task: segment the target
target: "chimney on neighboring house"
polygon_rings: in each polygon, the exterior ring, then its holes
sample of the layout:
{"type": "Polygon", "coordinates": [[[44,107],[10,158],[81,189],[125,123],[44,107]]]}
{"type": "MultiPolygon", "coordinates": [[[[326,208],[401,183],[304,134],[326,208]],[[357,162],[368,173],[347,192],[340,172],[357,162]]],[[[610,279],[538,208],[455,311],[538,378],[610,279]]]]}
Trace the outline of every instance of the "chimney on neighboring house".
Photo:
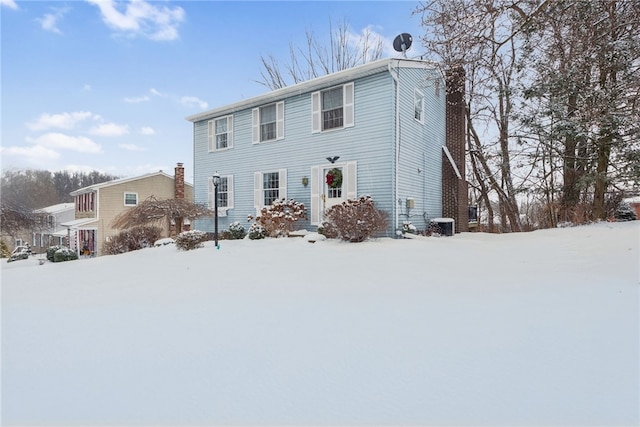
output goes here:
{"type": "Polygon", "coordinates": [[[175,199],[184,199],[185,184],[184,177],[184,170],[183,163],[177,163],[177,166],[175,168],[174,183],[175,181],[175,199]]]}
{"type": "Polygon", "coordinates": [[[466,137],[465,74],[463,67],[457,67],[446,72],[446,149],[443,147],[442,160],[442,199],[443,217],[453,218],[455,222],[455,232],[461,232],[468,231],[468,184],[466,180],[465,135],[466,137]]]}

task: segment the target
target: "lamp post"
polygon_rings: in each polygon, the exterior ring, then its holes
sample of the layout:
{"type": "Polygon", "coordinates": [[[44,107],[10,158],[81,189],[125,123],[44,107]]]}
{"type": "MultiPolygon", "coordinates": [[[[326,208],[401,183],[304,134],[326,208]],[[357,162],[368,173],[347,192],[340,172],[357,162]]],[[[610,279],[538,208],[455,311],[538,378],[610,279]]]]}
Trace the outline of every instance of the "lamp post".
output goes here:
{"type": "Polygon", "coordinates": [[[218,186],[220,182],[220,176],[217,171],[216,171],[212,177],[214,188],[214,217],[215,215],[214,224],[214,233],[215,245],[218,249],[218,186]]]}

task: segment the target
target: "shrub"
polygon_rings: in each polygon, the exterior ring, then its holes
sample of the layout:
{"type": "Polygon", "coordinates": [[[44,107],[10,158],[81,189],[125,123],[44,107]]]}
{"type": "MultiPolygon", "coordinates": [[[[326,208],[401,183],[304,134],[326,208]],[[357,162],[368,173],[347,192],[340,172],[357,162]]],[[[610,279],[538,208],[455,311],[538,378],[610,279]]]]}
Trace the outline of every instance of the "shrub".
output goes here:
{"type": "Polygon", "coordinates": [[[341,239],[350,242],[362,242],[377,233],[385,230],[388,226],[389,221],[387,213],[377,209],[374,205],[373,199],[369,196],[363,196],[356,200],[352,199],[332,207],[326,212],[324,230],[326,234],[328,229],[331,233],[334,229],[341,239]]]}
{"type": "Polygon", "coordinates": [[[248,234],[249,239],[254,240],[264,239],[266,236],[266,232],[262,226],[257,223],[253,223],[250,228],[248,234]]]}
{"type": "Polygon", "coordinates": [[[73,260],[77,260],[78,256],[75,251],[72,250],[66,247],[61,247],[55,251],[53,257],[53,262],[61,262],[73,260]]]}
{"type": "Polygon", "coordinates": [[[161,228],[154,226],[140,226],[125,230],[110,238],[111,239],[103,244],[103,251],[105,254],[112,255],[124,253],[149,247],[153,247],[155,242],[161,237],[162,232],[161,228]]]}
{"type": "Polygon", "coordinates": [[[247,234],[244,226],[240,224],[241,223],[237,221],[230,224],[229,229],[229,235],[230,239],[243,239],[246,235],[247,234]]]}
{"type": "MultiPolygon", "coordinates": [[[[298,220],[306,218],[306,209],[304,205],[292,199],[287,200],[282,199],[274,201],[271,205],[262,208],[260,214],[255,219],[255,223],[262,227],[266,236],[273,237],[286,237],[293,229],[295,224],[298,220]]],[[[249,221],[254,218],[250,215],[248,218],[249,221]]]]}
{"type": "Polygon", "coordinates": [[[208,240],[207,233],[197,230],[191,230],[180,233],[175,239],[175,243],[177,248],[181,250],[191,250],[202,247],[204,242],[208,240]]]}
{"type": "Polygon", "coordinates": [[[317,230],[319,234],[320,234],[328,238],[334,239],[339,237],[339,234],[337,229],[332,223],[325,221],[323,221],[321,225],[319,225],[317,230]]]}
{"type": "Polygon", "coordinates": [[[48,261],[53,262],[54,262],[54,256],[56,251],[62,248],[61,246],[55,245],[57,246],[52,246],[47,248],[46,253],[46,257],[48,261]]]}
{"type": "Polygon", "coordinates": [[[6,258],[10,257],[11,253],[11,249],[10,251],[9,246],[4,240],[0,240],[0,258],[6,258]]]}
{"type": "Polygon", "coordinates": [[[636,214],[630,204],[624,201],[621,201],[616,210],[614,216],[616,220],[621,221],[629,221],[636,220],[636,214]]]}

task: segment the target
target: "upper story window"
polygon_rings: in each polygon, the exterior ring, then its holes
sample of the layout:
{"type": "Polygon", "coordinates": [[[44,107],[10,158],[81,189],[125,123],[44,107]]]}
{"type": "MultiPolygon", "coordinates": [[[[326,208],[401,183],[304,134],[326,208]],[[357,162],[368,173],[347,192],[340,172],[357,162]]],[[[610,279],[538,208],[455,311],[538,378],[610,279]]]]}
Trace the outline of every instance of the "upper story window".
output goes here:
{"type": "Polygon", "coordinates": [[[209,151],[213,151],[231,148],[233,145],[233,116],[227,116],[221,118],[215,119],[208,122],[208,131],[209,151]]]}
{"type": "Polygon", "coordinates": [[[95,209],[95,192],[91,192],[77,195],[75,201],[76,199],[76,212],[93,212],[95,209]]]}
{"type": "Polygon", "coordinates": [[[257,143],[282,139],[284,138],[284,101],[253,109],[252,112],[252,142],[257,143]]]}
{"type": "Polygon", "coordinates": [[[254,204],[257,210],[261,209],[262,207],[271,205],[274,201],[285,198],[287,197],[286,192],[287,178],[286,169],[268,172],[256,172],[254,180],[254,204]]]}
{"type": "MultiPolygon", "coordinates": [[[[233,175],[221,176],[218,186],[218,208],[225,209],[233,208],[234,201],[233,184],[233,175]]],[[[210,176],[209,181],[208,190],[208,203],[210,209],[214,209],[214,203],[215,187],[213,184],[213,180],[210,176]]]]}
{"type": "Polygon", "coordinates": [[[312,132],[318,132],[349,127],[354,126],[354,82],[343,85],[312,93],[312,132]]]}
{"type": "Polygon", "coordinates": [[[423,123],[424,98],[424,96],[420,91],[416,90],[415,89],[414,96],[414,117],[418,122],[423,123]]]}
{"type": "Polygon", "coordinates": [[[136,206],[138,203],[138,197],[137,193],[128,192],[124,192],[124,205],[127,206],[136,206]]]}

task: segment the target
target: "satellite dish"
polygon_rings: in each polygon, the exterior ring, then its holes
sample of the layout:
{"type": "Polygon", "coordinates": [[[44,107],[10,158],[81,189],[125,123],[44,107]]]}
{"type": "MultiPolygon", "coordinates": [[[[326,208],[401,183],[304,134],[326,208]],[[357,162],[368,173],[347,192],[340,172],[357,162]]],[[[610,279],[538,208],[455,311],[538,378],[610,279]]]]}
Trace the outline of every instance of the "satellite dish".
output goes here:
{"type": "Polygon", "coordinates": [[[404,55],[411,46],[412,42],[412,36],[407,33],[402,33],[396,37],[393,42],[393,48],[398,52],[402,52],[404,55]]]}

